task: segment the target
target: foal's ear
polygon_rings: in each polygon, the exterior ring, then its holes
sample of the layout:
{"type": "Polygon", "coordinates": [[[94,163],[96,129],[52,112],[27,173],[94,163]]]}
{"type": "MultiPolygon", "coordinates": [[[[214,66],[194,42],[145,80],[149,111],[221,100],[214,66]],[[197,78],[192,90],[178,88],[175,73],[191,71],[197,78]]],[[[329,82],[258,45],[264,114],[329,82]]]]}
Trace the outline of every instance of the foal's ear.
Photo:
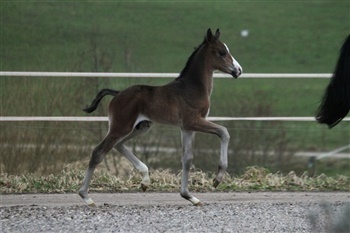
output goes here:
{"type": "Polygon", "coordinates": [[[216,31],[215,36],[216,39],[219,39],[220,35],[220,32],[219,27],[216,31]]]}
{"type": "Polygon", "coordinates": [[[210,28],[207,30],[207,33],[205,39],[208,43],[211,43],[213,41],[214,37],[210,28]]]}
{"type": "Polygon", "coordinates": [[[208,43],[212,43],[219,39],[220,35],[220,33],[219,29],[217,29],[215,35],[213,35],[211,30],[210,27],[207,31],[207,34],[205,39],[208,43]]]}

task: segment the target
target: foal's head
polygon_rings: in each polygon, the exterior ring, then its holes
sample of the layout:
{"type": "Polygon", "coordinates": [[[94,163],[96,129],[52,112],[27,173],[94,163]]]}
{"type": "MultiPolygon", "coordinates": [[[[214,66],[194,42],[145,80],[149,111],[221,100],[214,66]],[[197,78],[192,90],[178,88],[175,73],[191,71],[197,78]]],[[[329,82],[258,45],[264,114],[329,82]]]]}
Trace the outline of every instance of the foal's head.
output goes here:
{"type": "Polygon", "coordinates": [[[231,74],[234,78],[235,78],[239,77],[242,73],[242,68],[240,65],[233,57],[230,53],[229,49],[225,43],[223,43],[219,40],[220,34],[219,28],[218,30],[217,28],[215,35],[213,35],[211,29],[209,28],[206,35],[205,40],[209,47],[209,50],[211,54],[213,67],[215,70],[219,70],[225,73],[231,74]]]}

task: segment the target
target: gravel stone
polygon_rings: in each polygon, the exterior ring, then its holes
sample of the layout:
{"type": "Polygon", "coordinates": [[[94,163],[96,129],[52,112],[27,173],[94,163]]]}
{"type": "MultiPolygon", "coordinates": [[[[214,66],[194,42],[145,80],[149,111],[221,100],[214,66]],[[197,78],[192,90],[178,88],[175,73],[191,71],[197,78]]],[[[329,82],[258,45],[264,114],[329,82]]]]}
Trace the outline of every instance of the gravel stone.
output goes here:
{"type": "Polygon", "coordinates": [[[295,202],[291,203],[285,202],[266,202],[242,203],[234,202],[232,203],[211,203],[201,207],[197,207],[190,205],[169,204],[149,205],[124,205],[104,204],[96,208],[92,208],[84,205],[56,206],[42,206],[38,205],[22,206],[0,206],[1,226],[1,232],[99,232],[127,232],[140,233],[150,232],[154,233],[193,232],[227,233],[232,232],[333,232],[339,222],[344,225],[341,229],[349,233],[349,202],[315,203],[295,202]]]}

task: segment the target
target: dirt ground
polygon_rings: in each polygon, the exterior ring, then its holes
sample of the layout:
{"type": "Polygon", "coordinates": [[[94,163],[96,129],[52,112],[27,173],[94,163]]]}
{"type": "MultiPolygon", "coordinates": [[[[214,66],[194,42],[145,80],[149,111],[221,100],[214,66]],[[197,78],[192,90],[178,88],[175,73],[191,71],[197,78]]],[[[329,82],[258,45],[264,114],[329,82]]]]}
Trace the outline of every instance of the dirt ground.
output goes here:
{"type": "MultiPolygon", "coordinates": [[[[322,203],[323,202],[350,202],[350,192],[236,192],[220,193],[214,192],[212,193],[194,193],[194,195],[206,204],[221,203],[245,203],[243,202],[256,203],[262,202],[277,203],[314,202],[322,203]]],[[[180,193],[157,193],[148,192],[144,193],[93,193],[89,196],[96,202],[97,206],[106,204],[117,205],[137,205],[141,206],[167,204],[168,205],[191,205],[191,203],[181,198],[180,193]]],[[[18,195],[0,195],[0,206],[34,205],[57,206],[84,205],[84,203],[80,197],[76,194],[22,194],[18,195]]]]}

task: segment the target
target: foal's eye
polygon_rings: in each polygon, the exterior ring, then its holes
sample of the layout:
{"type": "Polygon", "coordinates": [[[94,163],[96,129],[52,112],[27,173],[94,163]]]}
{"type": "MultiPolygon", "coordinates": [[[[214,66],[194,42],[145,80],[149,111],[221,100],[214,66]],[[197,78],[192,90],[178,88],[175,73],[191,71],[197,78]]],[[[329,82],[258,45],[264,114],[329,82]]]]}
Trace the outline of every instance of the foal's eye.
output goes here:
{"type": "Polygon", "coordinates": [[[219,50],[218,52],[220,56],[224,57],[225,55],[226,57],[226,51],[224,50],[219,50]]]}

